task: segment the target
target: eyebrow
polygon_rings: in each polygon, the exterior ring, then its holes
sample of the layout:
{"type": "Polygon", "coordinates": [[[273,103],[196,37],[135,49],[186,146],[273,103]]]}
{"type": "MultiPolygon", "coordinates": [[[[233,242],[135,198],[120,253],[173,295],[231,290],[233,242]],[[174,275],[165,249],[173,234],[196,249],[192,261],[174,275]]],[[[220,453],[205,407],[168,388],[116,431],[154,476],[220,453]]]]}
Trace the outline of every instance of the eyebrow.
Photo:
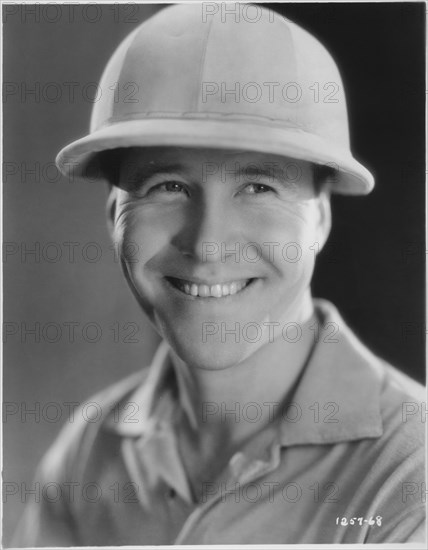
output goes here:
{"type": "Polygon", "coordinates": [[[249,168],[242,168],[237,171],[236,174],[240,176],[251,176],[260,177],[260,176],[272,178],[273,177],[278,177],[274,170],[264,169],[252,166],[247,167],[249,168]]]}
{"type": "Polygon", "coordinates": [[[180,174],[184,172],[183,166],[179,164],[173,164],[158,162],[157,163],[151,162],[142,164],[137,162],[128,163],[124,162],[122,168],[126,168],[125,173],[127,181],[131,183],[137,183],[142,180],[146,180],[155,175],[162,173],[176,173],[180,174]]]}
{"type": "MultiPolygon", "coordinates": [[[[296,183],[296,180],[291,180],[284,176],[283,169],[273,166],[267,169],[253,166],[250,166],[246,168],[239,169],[236,173],[239,177],[258,178],[264,177],[272,181],[274,179],[285,185],[295,187],[296,183]]],[[[277,164],[275,163],[265,163],[268,164],[277,164]]],[[[258,180],[252,180],[253,182],[258,180]]]]}

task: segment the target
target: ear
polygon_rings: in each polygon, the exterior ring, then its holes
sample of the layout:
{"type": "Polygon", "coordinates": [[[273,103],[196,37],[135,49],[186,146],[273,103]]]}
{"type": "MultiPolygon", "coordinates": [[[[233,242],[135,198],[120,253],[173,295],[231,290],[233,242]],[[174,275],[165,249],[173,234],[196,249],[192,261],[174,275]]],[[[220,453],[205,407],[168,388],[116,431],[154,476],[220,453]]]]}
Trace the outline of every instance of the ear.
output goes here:
{"type": "Polygon", "coordinates": [[[322,191],[321,192],[318,198],[318,208],[319,214],[317,228],[318,240],[319,246],[318,250],[321,251],[323,248],[327,240],[331,230],[331,225],[332,221],[331,210],[330,196],[328,192],[322,191]]]}
{"type": "Polygon", "coordinates": [[[116,187],[110,184],[108,186],[108,196],[106,205],[107,223],[110,234],[113,239],[114,234],[115,222],[116,211],[117,197],[116,187]]]}

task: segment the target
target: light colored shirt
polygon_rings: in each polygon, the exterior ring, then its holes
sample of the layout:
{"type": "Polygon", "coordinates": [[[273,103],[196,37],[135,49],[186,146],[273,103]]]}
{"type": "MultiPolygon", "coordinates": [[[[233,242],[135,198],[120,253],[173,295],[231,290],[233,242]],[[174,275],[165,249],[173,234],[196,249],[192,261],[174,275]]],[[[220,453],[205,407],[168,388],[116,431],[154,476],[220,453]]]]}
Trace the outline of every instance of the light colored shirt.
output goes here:
{"type": "MultiPolygon", "coordinates": [[[[188,384],[172,366],[166,342],[160,346],[149,369],[131,376],[90,399],[99,404],[103,415],[98,422],[86,422],[76,413],[74,422],[67,425],[40,465],[35,479],[46,489],[46,498],[29,504],[13,542],[14,546],[213,544],[396,543],[425,541],[425,392],[422,386],[369,352],[353,334],[332,304],[324,300],[315,300],[316,312],[320,322],[317,341],[290,399],[279,416],[234,455],[218,479],[206,483],[199,502],[195,500],[178,449],[175,428],[185,415],[192,423],[192,410],[188,384]]],[[[256,417],[262,404],[238,404],[239,421],[250,421],[256,417]]]]}

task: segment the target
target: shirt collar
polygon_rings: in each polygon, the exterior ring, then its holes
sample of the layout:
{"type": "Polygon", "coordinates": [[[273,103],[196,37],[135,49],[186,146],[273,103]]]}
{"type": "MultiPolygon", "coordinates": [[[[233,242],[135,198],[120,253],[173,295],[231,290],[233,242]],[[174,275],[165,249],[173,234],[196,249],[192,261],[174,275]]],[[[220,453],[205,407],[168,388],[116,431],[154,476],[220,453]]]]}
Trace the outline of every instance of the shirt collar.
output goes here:
{"type": "Polygon", "coordinates": [[[315,302],[317,315],[320,321],[317,333],[318,340],[313,350],[290,401],[290,413],[283,416],[280,428],[280,443],[285,446],[304,444],[329,444],[368,438],[376,438],[381,436],[383,432],[380,404],[380,397],[382,382],[382,368],[380,362],[356,337],[346,324],[335,307],[329,301],[317,299],[315,302]]]}
{"type": "Polygon", "coordinates": [[[196,419],[191,400],[192,386],[190,379],[173,367],[170,357],[170,347],[166,341],[162,341],[157,349],[147,373],[142,382],[135,390],[128,393],[108,416],[106,420],[106,428],[123,436],[138,437],[144,434],[152,433],[161,427],[171,424],[172,420],[178,418],[177,411],[186,414],[191,427],[196,427],[196,419]]]}
{"type": "MultiPolygon", "coordinates": [[[[279,443],[284,446],[307,444],[325,444],[380,437],[383,431],[380,410],[380,395],[382,380],[380,361],[365,348],[348,327],[334,306],[329,301],[317,299],[313,301],[320,323],[316,333],[318,338],[289,403],[287,413],[281,415],[278,433],[279,443]]],[[[185,413],[192,426],[196,421],[191,401],[192,383],[173,367],[169,354],[169,345],[163,340],[155,354],[147,376],[141,385],[124,400],[118,411],[108,417],[106,421],[108,428],[124,436],[138,437],[151,432],[161,425],[172,424],[178,417],[177,412],[185,413]]]]}

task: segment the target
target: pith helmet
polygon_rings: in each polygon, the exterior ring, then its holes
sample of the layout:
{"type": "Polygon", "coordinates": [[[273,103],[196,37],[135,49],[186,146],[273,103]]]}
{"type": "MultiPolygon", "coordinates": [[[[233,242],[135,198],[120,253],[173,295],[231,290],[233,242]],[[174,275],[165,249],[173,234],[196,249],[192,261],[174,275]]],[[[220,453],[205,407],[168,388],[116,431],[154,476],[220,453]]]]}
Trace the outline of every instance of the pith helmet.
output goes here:
{"type": "Polygon", "coordinates": [[[120,45],[108,63],[100,81],[98,100],[94,103],[89,134],[63,148],[57,156],[57,164],[63,174],[84,177],[99,151],[134,146],[170,146],[236,149],[281,155],[332,167],[338,170],[333,185],[334,192],[354,195],[370,193],[374,183],[372,174],[353,157],[350,147],[345,93],[337,66],[325,47],[309,33],[280,15],[259,6],[244,4],[234,13],[223,12],[215,3],[177,5],[163,9],[135,29],[120,45]],[[217,10],[208,10],[207,6],[217,6],[217,10]]]}

